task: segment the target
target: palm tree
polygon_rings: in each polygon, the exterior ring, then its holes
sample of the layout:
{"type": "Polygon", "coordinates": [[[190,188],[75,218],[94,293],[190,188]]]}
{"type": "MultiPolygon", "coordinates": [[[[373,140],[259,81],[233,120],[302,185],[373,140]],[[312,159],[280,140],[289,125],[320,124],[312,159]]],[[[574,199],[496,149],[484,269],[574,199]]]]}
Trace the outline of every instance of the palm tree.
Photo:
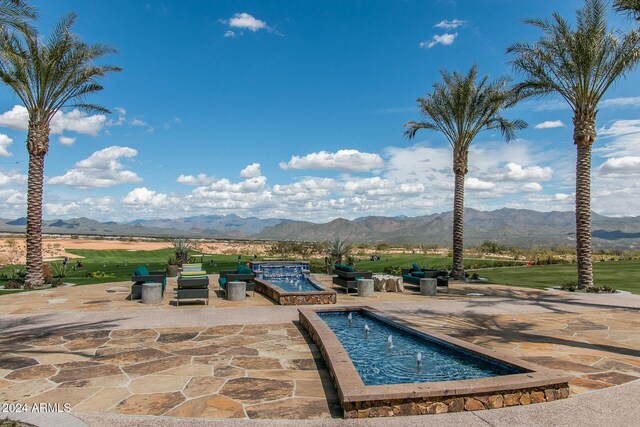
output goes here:
{"type": "Polygon", "coordinates": [[[502,116],[503,111],[517,102],[512,92],[507,86],[507,79],[503,78],[490,82],[487,75],[478,80],[478,67],[474,64],[466,75],[455,72],[451,74],[445,71],[441,72],[443,82],[435,83],[433,92],[417,100],[419,110],[427,120],[423,122],[409,122],[405,124],[408,129],[405,133],[408,138],[413,138],[420,129],[440,131],[446,137],[453,150],[453,170],[455,177],[453,220],[453,263],[452,276],[457,279],[464,279],[463,249],[464,203],[464,184],[465,176],[468,171],[468,156],[470,144],[482,130],[499,129],[507,143],[515,138],[515,131],[527,127],[526,121],[518,120],[509,120],[502,116]]]}
{"type": "Polygon", "coordinates": [[[516,56],[512,61],[514,68],[525,76],[525,80],[514,88],[523,96],[544,95],[554,93],[560,95],[569,105],[573,113],[573,141],[577,150],[576,177],[576,247],[578,270],[578,288],[583,289],[593,286],[591,236],[590,182],[591,164],[591,149],[596,137],[595,125],[598,103],[613,83],[634,68],[640,59],[640,33],[633,31],[625,35],[607,31],[606,4],[603,0],[586,0],[584,7],[576,12],[577,27],[574,31],[565,19],[554,12],[551,20],[529,19],[525,22],[542,30],[543,36],[535,43],[516,43],[506,51],[516,56]]]}
{"type": "Polygon", "coordinates": [[[25,31],[14,34],[5,32],[0,38],[0,50],[3,59],[0,63],[0,78],[12,89],[28,110],[29,116],[27,143],[29,158],[27,201],[27,226],[26,230],[27,258],[25,287],[29,288],[43,284],[42,263],[42,204],[44,160],[48,150],[51,118],[62,108],[72,107],[91,112],[110,112],[99,105],[87,103],[85,97],[104,88],[97,82],[108,73],[121,70],[112,65],[95,65],[93,61],[115,50],[103,44],[87,45],[76,35],[71,32],[75,19],[75,14],[70,14],[59,21],[47,40],[43,41],[35,31],[25,31]]]}
{"type": "Polygon", "coordinates": [[[23,29],[31,29],[27,22],[37,18],[37,13],[35,8],[22,0],[0,0],[0,31],[5,31],[9,28],[25,30],[23,29]]]}
{"type": "Polygon", "coordinates": [[[614,0],[613,5],[615,10],[619,12],[627,13],[635,19],[640,21],[640,0],[614,0]]]}

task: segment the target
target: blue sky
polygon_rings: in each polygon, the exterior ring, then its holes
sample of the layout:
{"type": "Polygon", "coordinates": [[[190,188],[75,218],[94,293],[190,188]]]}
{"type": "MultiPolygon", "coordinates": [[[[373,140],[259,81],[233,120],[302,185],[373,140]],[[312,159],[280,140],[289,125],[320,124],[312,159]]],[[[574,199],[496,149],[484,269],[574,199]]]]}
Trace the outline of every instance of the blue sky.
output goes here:
{"type": "MultiPolygon", "coordinates": [[[[554,10],[573,21],[574,10],[583,4],[577,0],[552,1],[478,0],[384,1],[90,1],[33,1],[42,14],[37,28],[45,35],[60,16],[72,10],[78,14],[75,30],[88,42],[109,42],[119,53],[104,59],[124,69],[104,80],[105,91],[90,99],[112,110],[111,115],[89,115],[69,109],[54,119],[45,171],[45,218],[86,216],[106,220],[235,213],[242,216],[279,217],[317,221],[373,215],[419,215],[452,209],[451,149],[439,134],[426,132],[409,142],[403,136],[403,123],[418,119],[415,99],[429,92],[441,69],[466,72],[473,63],[479,63],[481,73],[495,77],[512,74],[505,51],[512,42],[537,39],[538,31],[521,23],[524,17],[549,17],[554,10]]],[[[485,132],[474,141],[466,185],[466,206],[488,210],[505,207],[551,210],[572,210],[575,162],[570,109],[552,97],[523,103],[506,114],[529,122],[517,141],[506,145],[497,134],[485,132]]],[[[640,204],[640,106],[639,71],[635,71],[608,92],[598,114],[599,137],[593,149],[593,210],[606,215],[637,215],[640,204]]],[[[1,87],[0,100],[0,218],[24,216],[27,166],[25,110],[7,88],[1,87]]],[[[623,30],[632,25],[625,17],[611,14],[609,24],[623,30]]]]}

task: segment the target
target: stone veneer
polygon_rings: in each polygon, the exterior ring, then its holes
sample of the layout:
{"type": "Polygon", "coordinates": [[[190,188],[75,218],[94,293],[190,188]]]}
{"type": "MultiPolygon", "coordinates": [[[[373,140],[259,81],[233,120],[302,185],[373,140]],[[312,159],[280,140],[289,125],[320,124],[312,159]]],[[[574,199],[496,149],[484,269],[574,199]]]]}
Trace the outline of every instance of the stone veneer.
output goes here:
{"type": "Polygon", "coordinates": [[[260,293],[275,301],[278,305],[307,305],[330,304],[336,304],[337,298],[337,292],[309,278],[312,283],[323,290],[304,292],[287,292],[263,279],[255,278],[255,291],[260,293]]]}
{"type": "Polygon", "coordinates": [[[358,418],[411,415],[418,415],[491,409],[550,401],[567,398],[569,394],[568,382],[574,377],[515,358],[501,356],[495,352],[446,335],[429,332],[423,328],[368,307],[315,308],[299,309],[300,321],[318,347],[326,362],[344,412],[344,418],[358,418]],[[525,369],[526,373],[475,379],[426,383],[365,386],[346,351],[332,331],[318,315],[316,311],[366,311],[375,316],[384,318],[421,334],[430,336],[436,340],[460,347],[465,351],[509,365],[525,369]]]}

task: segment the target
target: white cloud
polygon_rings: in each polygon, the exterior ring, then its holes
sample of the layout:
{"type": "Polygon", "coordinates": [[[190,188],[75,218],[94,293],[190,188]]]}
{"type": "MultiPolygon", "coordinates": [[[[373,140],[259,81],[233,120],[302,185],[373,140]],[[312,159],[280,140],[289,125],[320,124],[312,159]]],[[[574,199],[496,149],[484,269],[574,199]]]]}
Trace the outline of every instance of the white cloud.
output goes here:
{"type": "Polygon", "coordinates": [[[79,161],[75,164],[75,168],[69,170],[63,175],[50,178],[46,183],[54,185],[63,185],[86,189],[100,187],[102,188],[124,183],[138,182],[142,180],[136,173],[128,170],[123,170],[124,166],[120,161],[121,158],[131,158],[137,156],[137,150],[128,147],[112,146],[96,152],[92,154],[89,158],[79,161]]]}
{"type": "Polygon", "coordinates": [[[6,173],[0,172],[0,186],[15,185],[21,185],[26,184],[27,180],[27,175],[20,174],[14,171],[10,171],[6,173]]]}
{"type": "Polygon", "coordinates": [[[181,124],[181,119],[178,117],[173,117],[172,119],[164,122],[164,129],[169,129],[175,125],[177,125],[181,124]]]}
{"type": "Polygon", "coordinates": [[[177,179],[177,182],[182,184],[189,185],[207,185],[215,181],[217,179],[213,177],[209,177],[205,174],[201,173],[196,176],[190,175],[185,175],[181,174],[177,179]]]}
{"type": "Polygon", "coordinates": [[[624,108],[633,107],[640,107],[640,97],[620,97],[618,98],[612,98],[601,101],[598,106],[600,108],[611,108],[626,107],[624,108]]]}
{"type": "Polygon", "coordinates": [[[375,176],[377,177],[365,178],[347,181],[344,184],[344,191],[347,192],[365,194],[369,196],[391,196],[423,193],[425,189],[423,184],[419,183],[398,183],[385,179],[375,176]]]}
{"type": "Polygon", "coordinates": [[[429,49],[439,44],[446,46],[453,44],[458,34],[456,33],[452,34],[446,33],[442,35],[434,35],[431,41],[426,42],[421,42],[419,45],[420,48],[425,48],[429,49]]]}
{"type": "Polygon", "coordinates": [[[617,120],[611,124],[607,129],[606,125],[597,131],[597,135],[602,137],[603,140],[607,141],[605,145],[601,146],[597,146],[593,148],[593,153],[603,157],[613,157],[636,156],[640,151],[640,120],[617,120]]]}
{"type": "Polygon", "coordinates": [[[605,175],[624,174],[624,175],[631,174],[640,174],[640,156],[626,156],[622,157],[615,157],[609,158],[601,165],[597,169],[600,173],[605,175]]]}
{"type": "Polygon", "coordinates": [[[107,119],[105,115],[99,114],[90,116],[76,109],[75,109],[67,113],[60,111],[55,114],[51,121],[51,133],[56,134],[61,134],[65,131],[74,131],[81,134],[96,136],[106,123],[107,119]]]}
{"type": "Polygon", "coordinates": [[[132,126],[139,127],[144,127],[146,132],[152,132],[155,130],[154,129],[151,125],[144,121],[136,118],[129,120],[129,124],[132,126]]]}
{"type": "Polygon", "coordinates": [[[560,120],[557,120],[555,121],[545,121],[535,125],[535,129],[547,129],[554,128],[563,127],[567,126],[560,120]]]}
{"type": "MultiPolygon", "coordinates": [[[[22,191],[18,191],[13,189],[7,189],[5,190],[0,190],[0,203],[4,206],[8,206],[19,207],[26,206],[26,192],[22,191]]],[[[3,216],[8,213],[3,212],[3,216]]]]}
{"type": "Polygon", "coordinates": [[[122,200],[125,205],[142,206],[153,206],[157,207],[165,205],[169,199],[168,195],[147,189],[145,186],[140,188],[137,188],[128,193],[122,200]]]}
{"type": "Polygon", "coordinates": [[[27,130],[29,118],[27,109],[20,105],[15,105],[12,109],[1,114],[0,115],[0,126],[7,127],[16,130],[27,130]]]}
{"type": "MultiPolygon", "coordinates": [[[[65,131],[73,131],[78,133],[96,136],[106,123],[107,119],[105,115],[99,114],[90,116],[77,109],[74,109],[69,112],[58,111],[51,120],[50,127],[52,134],[61,134],[65,131]]],[[[19,105],[15,105],[12,109],[4,113],[0,114],[0,126],[8,127],[15,130],[27,130],[29,118],[27,109],[23,106],[19,105]]]]}
{"type": "Polygon", "coordinates": [[[66,145],[68,146],[72,145],[76,142],[76,138],[74,137],[61,136],[59,137],[59,141],[62,145],[66,145]]]}
{"type": "Polygon", "coordinates": [[[228,25],[233,28],[246,29],[255,32],[259,30],[268,28],[267,23],[263,21],[258,19],[247,13],[237,13],[232,16],[228,21],[228,25]]]}
{"type": "Polygon", "coordinates": [[[0,157],[9,157],[13,154],[12,153],[8,151],[8,146],[13,143],[13,139],[8,136],[4,134],[0,133],[0,157]]]}
{"type": "Polygon", "coordinates": [[[573,203],[575,195],[571,194],[561,193],[557,193],[552,195],[532,195],[528,197],[530,201],[539,202],[545,202],[564,203],[566,204],[573,203]]]}
{"type": "Polygon", "coordinates": [[[226,38],[235,38],[236,36],[235,32],[231,30],[227,30],[224,34],[223,37],[226,38]]]}
{"type": "Polygon", "coordinates": [[[465,189],[472,190],[493,190],[496,186],[494,183],[481,180],[477,178],[473,177],[467,177],[465,184],[465,189]]]}
{"type": "Polygon", "coordinates": [[[551,179],[553,172],[552,167],[543,167],[535,166],[525,167],[513,162],[509,162],[502,169],[492,170],[487,173],[486,176],[490,176],[493,180],[508,181],[547,181],[551,179]]]}
{"type": "Polygon", "coordinates": [[[525,184],[521,186],[521,190],[525,192],[538,192],[543,190],[543,186],[536,182],[531,182],[525,184]]]}
{"type": "Polygon", "coordinates": [[[443,20],[434,25],[435,28],[452,29],[453,29],[457,28],[466,23],[466,21],[457,19],[452,19],[454,20],[443,20]]]}
{"type": "Polygon", "coordinates": [[[605,126],[597,130],[597,134],[601,136],[615,137],[629,134],[640,133],[640,119],[635,120],[617,120],[608,128],[605,126]]]}
{"type": "Polygon", "coordinates": [[[288,162],[282,162],[278,165],[284,170],[291,169],[334,170],[348,172],[365,172],[380,168],[384,166],[384,161],[378,154],[361,152],[353,149],[348,149],[344,150],[340,150],[334,153],[323,151],[302,156],[298,156],[294,155],[288,162]]]}
{"type": "Polygon", "coordinates": [[[240,173],[240,177],[248,179],[258,177],[262,175],[261,172],[261,167],[260,163],[252,163],[243,169],[240,173]]]}

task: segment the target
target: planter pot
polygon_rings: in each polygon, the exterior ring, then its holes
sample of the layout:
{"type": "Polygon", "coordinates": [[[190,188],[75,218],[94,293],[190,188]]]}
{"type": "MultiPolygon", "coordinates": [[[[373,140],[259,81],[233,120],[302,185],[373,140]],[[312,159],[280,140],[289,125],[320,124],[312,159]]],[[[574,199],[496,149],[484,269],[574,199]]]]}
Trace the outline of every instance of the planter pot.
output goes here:
{"type": "Polygon", "coordinates": [[[166,268],[167,277],[177,277],[178,273],[179,267],[178,265],[167,265],[166,268]]]}

